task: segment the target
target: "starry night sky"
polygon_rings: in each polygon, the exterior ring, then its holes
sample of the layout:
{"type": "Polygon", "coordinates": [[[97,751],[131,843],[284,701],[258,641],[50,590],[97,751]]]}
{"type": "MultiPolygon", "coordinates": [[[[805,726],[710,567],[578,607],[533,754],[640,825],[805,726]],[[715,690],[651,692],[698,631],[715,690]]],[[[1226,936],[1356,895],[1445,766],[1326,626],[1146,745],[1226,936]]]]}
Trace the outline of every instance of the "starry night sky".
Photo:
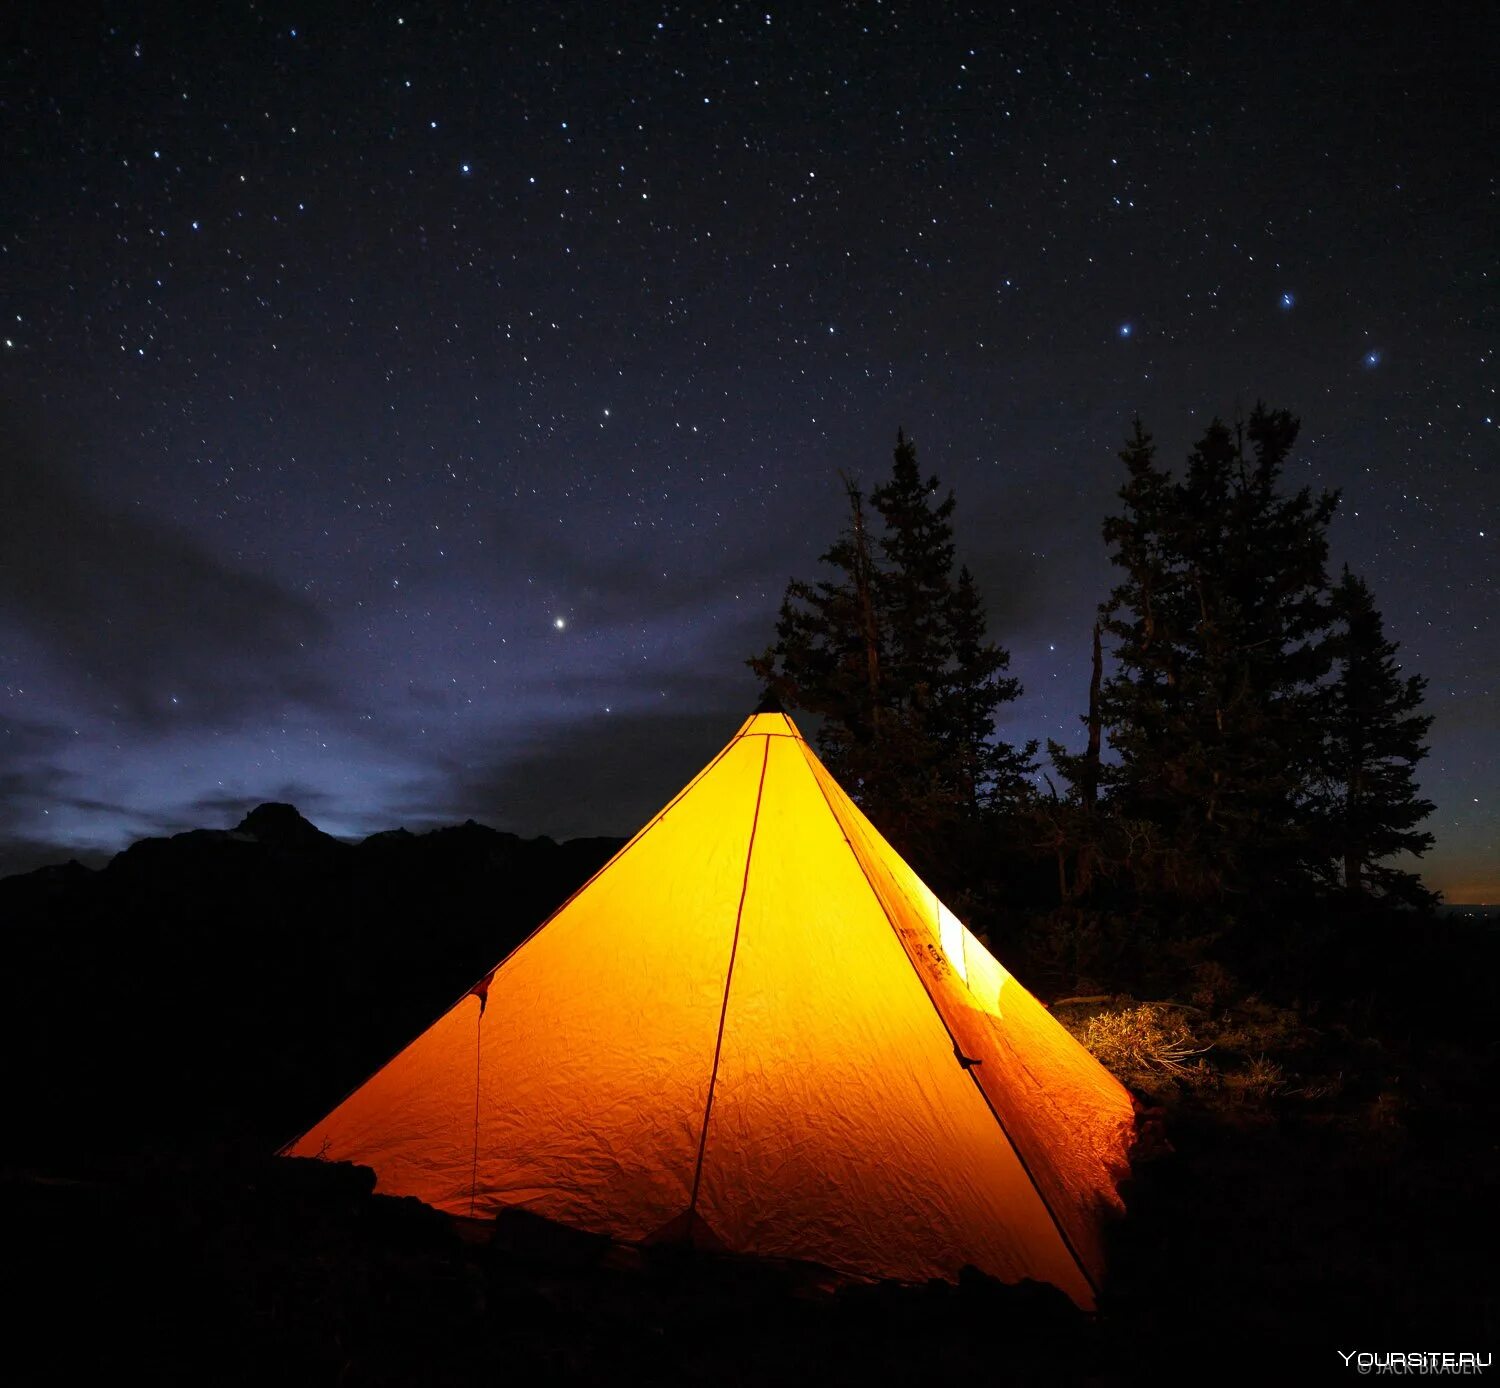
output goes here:
{"type": "Polygon", "coordinates": [[[1138,410],[1175,465],[1208,420],[1265,400],[1304,419],[1291,481],[1344,489],[1332,555],[1367,577],[1409,668],[1429,676],[1433,751],[1421,774],[1439,841],[1425,873],[1454,900],[1500,900],[1497,678],[1496,111],[1484,7],[1332,5],[972,7],[871,3],[788,7],[612,4],[324,7],[114,7],[103,21],[29,18],[3,43],[5,184],[0,230],[0,871],[119,847],[137,835],[232,822],[260,799],[287,799],[336,835],[475,819],[526,834],[628,833],[729,736],[758,694],[743,658],[767,644],[786,579],[809,575],[842,520],[838,468],[879,481],[900,424],[958,499],[957,536],[1026,689],[1003,732],[1079,741],[1093,608],[1112,580],[1099,528],[1120,478],[1116,451],[1138,410]]]}

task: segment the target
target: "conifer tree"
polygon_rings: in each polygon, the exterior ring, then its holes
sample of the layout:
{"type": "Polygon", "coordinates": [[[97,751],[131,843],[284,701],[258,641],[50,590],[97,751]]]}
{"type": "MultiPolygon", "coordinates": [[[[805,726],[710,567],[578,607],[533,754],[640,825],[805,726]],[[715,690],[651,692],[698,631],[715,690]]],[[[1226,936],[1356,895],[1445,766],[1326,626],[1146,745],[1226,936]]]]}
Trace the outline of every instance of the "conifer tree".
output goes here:
{"type": "Polygon", "coordinates": [[[1032,769],[1035,744],[1015,746],[996,736],[996,714],[1001,705],[1020,697],[1020,680],[1007,674],[1010,654],[988,638],[983,602],[969,568],[961,565],[949,604],[952,668],[933,710],[932,722],[953,776],[955,798],[964,808],[987,809],[1014,804],[1028,793],[1027,775],[1032,769]]]}
{"type": "Polygon", "coordinates": [[[915,447],[902,430],[898,430],[891,478],[872,492],[870,501],[884,524],[879,546],[885,561],[881,573],[882,608],[888,635],[890,676],[914,709],[924,712],[930,705],[934,687],[952,655],[950,605],[953,593],[954,542],[951,519],[956,503],[952,493],[933,504],[939,487],[936,476],[923,481],[917,466],[915,447]]]}
{"type": "Polygon", "coordinates": [[[850,518],[832,546],[819,559],[834,575],[811,582],[793,579],[789,583],[778,614],[776,643],[747,663],[788,708],[802,708],[819,717],[818,746],[827,765],[846,786],[873,786],[880,781],[878,745],[889,719],[884,717],[883,634],[875,589],[876,578],[863,493],[847,476],[844,480],[850,518]]]}
{"type": "Polygon", "coordinates": [[[1103,533],[1124,576],[1103,608],[1105,630],[1114,640],[1115,673],[1102,685],[1100,712],[1117,760],[1103,771],[1115,811],[1159,826],[1170,851],[1161,857],[1176,888],[1204,891],[1290,883],[1306,868],[1319,746],[1319,681],[1328,669],[1327,528],[1338,500],[1334,493],[1282,495],[1280,483],[1299,424],[1287,413],[1258,406],[1243,427],[1234,430],[1214,419],[1194,450],[1180,481],[1157,465],[1152,440],[1138,422],[1122,456],[1128,471],[1121,514],[1108,518],[1103,533]]]}
{"type": "Polygon", "coordinates": [[[787,588],[773,645],[748,663],[786,704],[821,716],[817,745],[834,772],[898,846],[922,856],[922,843],[959,818],[976,815],[1021,792],[1031,750],[1010,747],[994,738],[996,710],[1019,693],[1019,682],[1006,676],[1009,654],[987,638],[982,600],[967,568],[954,574],[953,495],[940,495],[937,478],[922,479],[912,441],[899,432],[889,479],[871,493],[870,504],[880,522],[878,539],[871,541],[859,492],[850,482],[851,520],[843,536],[822,558],[836,576],[813,583],[795,580],[787,588]]]}
{"type": "Polygon", "coordinates": [[[1335,677],[1327,691],[1329,852],[1346,892],[1353,898],[1374,897],[1412,905],[1427,905],[1434,899],[1416,874],[1381,861],[1399,853],[1422,855],[1434,842],[1432,834],[1417,828],[1435,807],[1418,793],[1413,772],[1427,752],[1424,742],[1433,718],[1421,712],[1426,680],[1402,674],[1395,643],[1386,640],[1381,617],[1368,586],[1345,566],[1332,600],[1337,625],[1332,641],[1335,677]]]}

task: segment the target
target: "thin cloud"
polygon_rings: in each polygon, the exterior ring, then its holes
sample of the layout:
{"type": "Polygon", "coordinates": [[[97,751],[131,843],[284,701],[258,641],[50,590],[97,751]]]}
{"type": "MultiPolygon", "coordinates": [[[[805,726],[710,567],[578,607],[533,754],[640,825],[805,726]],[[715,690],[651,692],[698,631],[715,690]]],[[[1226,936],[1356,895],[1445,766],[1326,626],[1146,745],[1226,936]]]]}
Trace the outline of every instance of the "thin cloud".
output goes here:
{"type": "Polygon", "coordinates": [[[667,708],[605,714],[558,728],[522,748],[496,747],[493,758],[463,770],[446,789],[447,800],[462,815],[527,834],[546,833],[556,838],[631,833],[663,805],[733,734],[746,712],[681,711],[667,708]]]}
{"type": "Polygon", "coordinates": [[[332,692],[309,658],[327,632],[327,621],[312,604],[263,576],[229,565],[192,538],[146,516],[107,506],[66,475],[13,428],[8,430],[0,463],[0,624],[21,635],[62,679],[146,731],[185,723],[219,726],[264,707],[327,702],[332,692]]]}

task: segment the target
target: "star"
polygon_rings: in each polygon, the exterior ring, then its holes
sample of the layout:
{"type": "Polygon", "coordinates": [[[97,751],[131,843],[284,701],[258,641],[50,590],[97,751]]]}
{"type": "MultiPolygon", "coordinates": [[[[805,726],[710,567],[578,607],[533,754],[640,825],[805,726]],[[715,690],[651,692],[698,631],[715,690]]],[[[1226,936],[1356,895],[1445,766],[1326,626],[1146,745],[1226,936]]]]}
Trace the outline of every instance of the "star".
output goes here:
{"type": "MultiPolygon", "coordinates": [[[[1472,335],[1451,286],[1487,283],[1480,241],[1454,234],[1436,257],[1408,253],[1414,214],[1471,227],[1487,189],[1460,176],[1483,135],[1482,93],[1445,63],[1402,64],[1394,42],[1343,46],[1299,30],[1299,59],[1214,84],[1222,37],[1197,29],[1131,61],[1125,32],[1039,11],[1010,55],[971,7],[949,7],[940,44],[909,44],[863,13],[665,11],[633,21],[514,27],[498,83],[472,56],[491,46],[482,12],[435,26],[399,7],[341,36],[338,61],[302,82],[302,20],[280,18],[281,43],[241,64],[238,29],[165,20],[140,40],[127,22],[91,45],[31,44],[14,111],[35,137],[14,198],[35,321],[0,312],[0,368],[9,391],[40,402],[38,453],[74,451],[46,580],[78,609],[53,615],[0,590],[0,616],[25,622],[77,684],[24,696],[81,731],[77,764],[148,797],[143,814],[194,802],[247,751],[158,755],[159,656],[182,659],[195,684],[165,708],[206,746],[249,748],[236,729],[281,726],[276,691],[358,688],[394,757],[406,756],[409,706],[398,663],[453,657],[458,689],[501,668],[524,696],[505,716],[571,736],[543,687],[559,670],[616,688],[631,739],[660,664],[687,717],[752,699],[743,657],[770,639],[785,581],[823,576],[817,557],[839,531],[841,466],[879,482],[899,423],[925,435],[920,457],[958,497],[958,559],[983,571],[992,635],[1032,677],[1013,732],[1077,738],[1092,609],[1112,585],[1098,528],[1119,482],[1115,451],[1137,409],[1171,467],[1207,419],[1264,396],[1304,418],[1298,450],[1347,495],[1329,567],[1370,573],[1389,631],[1441,698],[1483,701],[1484,567],[1500,524],[1486,509],[1489,451],[1500,425],[1490,342],[1472,335]],[[100,517],[95,493],[141,510],[110,544],[153,543],[147,516],[166,515],[203,552],[129,555],[125,586],[99,593],[62,567],[100,563],[80,533],[100,517]],[[1341,177],[1327,178],[1328,130],[1343,129],[1342,88],[1301,79],[1336,59],[1362,87],[1410,90],[1402,117],[1340,147],[1341,177]],[[1011,592],[1004,577],[1034,549],[1078,554],[1078,581],[1011,592]],[[1274,196],[1232,201],[1198,177],[1211,149],[1227,188],[1252,179],[1261,147],[1284,152],[1274,196]],[[1170,152],[1140,141],[1141,94],[1167,82],[1176,118],[1170,152]],[[907,188],[893,196],[879,174],[888,140],[904,150],[907,188]],[[884,74],[898,53],[922,99],[891,101],[884,74]],[[1154,335],[1132,319],[1094,322],[1127,297],[1150,313],[1154,335]],[[587,608],[587,638],[546,647],[574,630],[558,596],[587,608]],[[1062,497],[1049,480],[1064,457],[1088,496],[1062,497]],[[857,111],[879,113],[850,143],[829,134],[857,111]],[[185,584],[217,555],[210,603],[185,584]],[[203,74],[229,71],[239,91],[200,87],[203,74]],[[251,647],[268,674],[237,682],[251,647]],[[1420,194],[1391,183],[1426,165],[1420,194]],[[1218,141],[1224,106],[1244,140],[1218,141]],[[1371,338],[1399,334],[1395,365],[1371,338]]],[[[342,777],[289,727],[284,748],[320,792],[387,828],[382,744],[368,737],[342,777]]],[[[1480,728],[1439,717],[1425,774],[1462,810],[1500,736],[1485,705],[1480,728]]],[[[1438,834],[1450,865],[1484,829],[1474,818],[1438,834]]],[[[488,737],[482,716],[440,752],[456,766],[488,737]]],[[[0,735],[26,712],[0,659],[0,735]]],[[[519,827],[543,828],[546,796],[516,806],[519,827]]],[[[1246,22],[1243,43],[1276,42],[1276,25],[1246,22]]],[[[461,807],[434,781],[435,820],[461,807]]],[[[0,505],[0,551],[19,519],[0,505]]]]}

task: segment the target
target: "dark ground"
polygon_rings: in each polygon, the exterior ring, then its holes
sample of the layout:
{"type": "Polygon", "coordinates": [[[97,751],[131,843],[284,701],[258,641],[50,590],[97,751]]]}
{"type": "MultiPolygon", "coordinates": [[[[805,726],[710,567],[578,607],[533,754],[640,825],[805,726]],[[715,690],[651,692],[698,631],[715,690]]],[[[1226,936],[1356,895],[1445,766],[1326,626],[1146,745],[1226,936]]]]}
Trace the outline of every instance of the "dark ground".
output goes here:
{"type": "MultiPolygon", "coordinates": [[[[1436,999],[1416,947],[1393,971],[1391,996],[1421,988],[1421,1008],[1290,1007],[1254,999],[1183,1008],[1183,1034],[1207,1050],[1184,1066],[1121,1065],[1166,1140],[1136,1168],[1098,1316],[1085,1318],[1049,1287],[1004,1287],[974,1275],[956,1287],[838,1286],[817,1270],[625,1249],[525,1220],[462,1230],[416,1202],[372,1195],[369,1172],[268,1156],[435,1016],[607,857],[614,843],[522,841],[474,826],[339,845],[285,810],[262,809],[235,833],[204,832],[136,845],[100,872],[56,868],[2,882],[11,1157],[0,1179],[4,1239],[12,1269],[9,1358],[17,1381],[64,1381],[129,1370],[154,1382],[466,1383],[481,1371],[514,1382],[920,1383],[963,1373],[1001,1383],[1347,1376],[1335,1350],[1493,1349],[1497,1323],[1492,1254],[1500,1188],[1494,1015],[1471,1001],[1492,996],[1493,980],[1454,978],[1436,999]]],[[[1081,1029],[1090,1011],[1120,1015],[1127,1003],[1061,1011],[1081,1029]]]]}

